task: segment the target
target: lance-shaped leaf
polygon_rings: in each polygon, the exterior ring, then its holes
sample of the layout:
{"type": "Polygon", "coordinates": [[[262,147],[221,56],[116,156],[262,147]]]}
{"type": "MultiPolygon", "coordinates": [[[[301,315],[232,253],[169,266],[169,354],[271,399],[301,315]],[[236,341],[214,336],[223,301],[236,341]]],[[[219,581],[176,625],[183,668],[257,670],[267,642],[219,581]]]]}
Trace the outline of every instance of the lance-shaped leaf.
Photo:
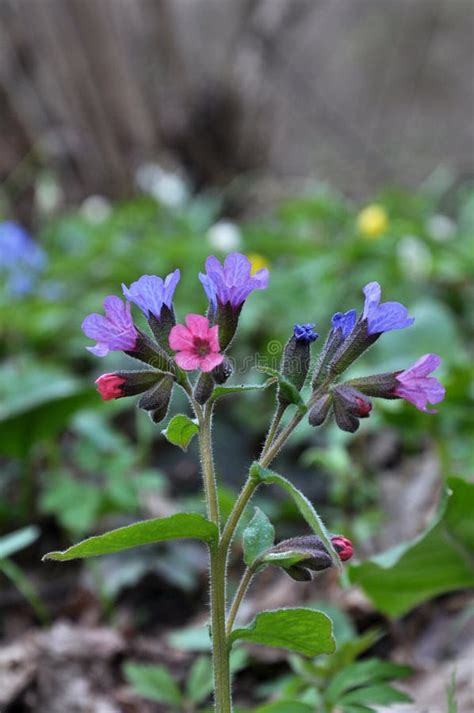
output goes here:
{"type": "Polygon", "coordinates": [[[349,575],[352,582],[361,586],[380,611],[391,616],[400,616],[418,604],[436,595],[453,590],[474,587],[474,484],[456,477],[448,478],[448,490],[438,512],[430,526],[415,539],[401,544],[362,563],[350,566],[349,575]]]}
{"type": "Polygon", "coordinates": [[[231,636],[231,642],[238,640],[244,640],[268,646],[284,648],[311,657],[321,654],[329,654],[335,651],[335,642],[332,631],[332,621],[322,612],[304,608],[295,608],[263,612],[257,615],[252,624],[244,628],[235,629],[231,636]]]}
{"type": "Polygon", "coordinates": [[[199,430],[198,424],[187,416],[182,414],[178,414],[172,418],[167,427],[161,432],[169,442],[180,447],[184,451],[186,451],[189,444],[193,437],[199,430]]]}
{"type": "Polygon", "coordinates": [[[264,468],[258,463],[254,462],[251,467],[250,471],[251,477],[267,485],[274,484],[279,486],[292,497],[301,514],[316,535],[320,537],[325,547],[328,551],[337,567],[341,569],[340,559],[332,543],[329,535],[320,517],[311,503],[305,495],[299,490],[288,480],[270,469],[264,468]]]}
{"type": "Polygon", "coordinates": [[[44,556],[42,560],[52,560],[65,561],[77,558],[85,558],[113,553],[144,545],[173,539],[190,538],[199,539],[210,544],[215,542],[219,534],[216,525],[197,513],[179,513],[166,518],[158,518],[140,522],[105,533],[101,535],[91,537],[63,551],[50,552],[44,556]]]}
{"type": "Polygon", "coordinates": [[[243,539],[244,561],[249,566],[256,560],[258,556],[273,546],[275,530],[272,524],[266,515],[260,508],[256,507],[254,515],[243,533],[243,539]]]}
{"type": "Polygon", "coordinates": [[[8,557],[25,548],[34,542],[38,538],[40,533],[38,528],[34,526],[29,526],[0,537],[0,560],[8,557]]]}
{"type": "Polygon", "coordinates": [[[277,378],[275,377],[270,378],[262,384],[251,384],[229,385],[219,385],[214,387],[210,398],[211,402],[223,396],[238,393],[244,393],[254,391],[263,391],[273,384],[277,382],[277,378]]]}

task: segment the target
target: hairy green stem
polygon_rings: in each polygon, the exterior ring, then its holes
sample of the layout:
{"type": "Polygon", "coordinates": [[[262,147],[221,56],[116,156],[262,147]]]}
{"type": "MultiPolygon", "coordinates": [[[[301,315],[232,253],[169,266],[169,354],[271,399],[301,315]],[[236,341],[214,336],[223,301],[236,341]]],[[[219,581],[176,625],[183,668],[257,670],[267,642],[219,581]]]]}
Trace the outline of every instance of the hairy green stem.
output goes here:
{"type": "Polygon", "coordinates": [[[251,566],[246,568],[243,574],[232,602],[227,621],[226,631],[228,638],[232,632],[233,625],[241,604],[246,594],[252,580],[256,572],[253,566],[251,566]]]}
{"type": "MultiPolygon", "coordinates": [[[[217,545],[213,545],[210,550],[210,599],[211,619],[212,655],[214,678],[214,700],[216,713],[232,713],[231,685],[229,663],[229,651],[227,643],[225,628],[226,608],[226,557],[222,555],[220,549],[217,545]]],[[[200,424],[199,437],[201,464],[209,519],[219,527],[220,517],[213,460],[211,436],[212,412],[212,406],[206,405],[203,410],[195,409],[200,424]]]]}
{"type": "Polygon", "coordinates": [[[283,416],[287,406],[280,403],[278,403],[276,410],[274,415],[268,432],[262,449],[261,456],[262,457],[271,445],[274,439],[277,432],[283,416]]]}

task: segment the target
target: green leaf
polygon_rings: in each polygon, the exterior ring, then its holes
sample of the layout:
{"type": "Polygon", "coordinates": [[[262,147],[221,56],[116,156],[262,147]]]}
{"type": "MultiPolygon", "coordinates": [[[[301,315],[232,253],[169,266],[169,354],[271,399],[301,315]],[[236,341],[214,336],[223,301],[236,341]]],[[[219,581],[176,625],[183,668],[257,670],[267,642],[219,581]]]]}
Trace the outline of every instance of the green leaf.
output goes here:
{"type": "Polygon", "coordinates": [[[244,561],[249,567],[259,555],[273,545],[275,531],[272,524],[264,512],[256,506],[254,514],[243,534],[243,539],[244,561]]]}
{"type": "Polygon", "coordinates": [[[231,636],[231,642],[240,639],[268,646],[281,647],[312,657],[324,653],[329,654],[335,651],[335,643],[332,633],[332,624],[330,619],[321,612],[303,608],[295,608],[263,612],[257,615],[252,624],[247,627],[234,630],[231,636]]]}
{"type": "Polygon", "coordinates": [[[273,484],[277,485],[287,492],[293,499],[301,514],[316,535],[320,537],[327,549],[331,554],[336,567],[342,569],[339,557],[333,546],[328,533],[320,517],[311,503],[305,495],[299,490],[288,480],[270,469],[264,468],[255,461],[250,470],[251,476],[257,479],[266,485],[273,484]]]}
{"type": "Polygon", "coordinates": [[[199,430],[197,423],[186,415],[178,414],[171,419],[166,429],[162,430],[162,433],[169,442],[180,447],[184,451],[186,451],[190,442],[194,436],[199,430]]]}
{"type": "Polygon", "coordinates": [[[59,370],[49,367],[41,367],[24,359],[15,364],[7,363],[0,370],[0,453],[13,457],[24,457],[36,442],[49,438],[64,429],[71,415],[87,405],[99,405],[100,400],[92,387],[83,383],[59,370]]]}
{"type": "Polygon", "coordinates": [[[29,526],[8,534],[0,538],[0,560],[8,557],[25,548],[34,542],[38,538],[40,533],[38,528],[34,526],[29,526]]]}
{"type": "Polygon", "coordinates": [[[141,664],[130,662],[126,662],[123,667],[125,676],[128,682],[138,694],[148,699],[161,703],[166,703],[176,707],[180,706],[182,699],[182,695],[177,685],[169,672],[165,667],[158,665],[141,664]]]}
{"type": "Polygon", "coordinates": [[[266,389],[273,384],[277,382],[277,378],[273,377],[261,384],[252,384],[230,385],[223,385],[215,386],[209,400],[214,401],[220,397],[236,393],[242,393],[254,391],[261,391],[266,389]]]}
{"type": "Polygon", "coordinates": [[[376,659],[370,659],[354,663],[339,671],[333,678],[324,693],[325,701],[335,704],[342,694],[350,689],[365,685],[395,678],[405,677],[411,674],[413,671],[411,667],[383,661],[376,659]]]}
{"type": "Polygon", "coordinates": [[[267,704],[254,709],[252,713],[314,713],[314,707],[305,703],[303,703],[296,701],[289,700],[285,701],[279,701],[267,704]]]}
{"type": "Polygon", "coordinates": [[[279,386],[280,392],[288,402],[297,406],[299,410],[305,412],[307,408],[299,391],[295,386],[278,371],[268,366],[258,366],[257,369],[262,372],[272,377],[273,383],[277,381],[279,386]]]}
{"type": "Polygon", "coordinates": [[[199,656],[194,662],[190,672],[187,684],[187,696],[193,703],[202,703],[209,695],[213,689],[213,677],[212,662],[210,656],[199,656]]]}
{"type": "Polygon", "coordinates": [[[342,708],[346,704],[375,705],[389,705],[392,703],[408,703],[412,701],[411,697],[407,694],[396,689],[386,684],[376,684],[376,685],[359,688],[346,694],[340,699],[339,704],[342,708]]]}
{"type": "Polygon", "coordinates": [[[43,557],[43,561],[50,560],[66,561],[77,558],[85,558],[117,552],[147,544],[182,538],[196,538],[212,544],[219,535],[216,526],[198,513],[179,513],[166,518],[153,519],[140,522],[108,532],[102,535],[91,537],[63,551],[50,552],[43,557]]]}
{"type": "Polygon", "coordinates": [[[419,603],[445,592],[474,586],[474,517],[474,483],[469,483],[459,478],[453,477],[448,479],[449,490],[438,513],[429,527],[415,539],[391,549],[365,562],[350,567],[349,574],[352,583],[360,585],[379,610],[390,616],[401,616],[419,603]]]}

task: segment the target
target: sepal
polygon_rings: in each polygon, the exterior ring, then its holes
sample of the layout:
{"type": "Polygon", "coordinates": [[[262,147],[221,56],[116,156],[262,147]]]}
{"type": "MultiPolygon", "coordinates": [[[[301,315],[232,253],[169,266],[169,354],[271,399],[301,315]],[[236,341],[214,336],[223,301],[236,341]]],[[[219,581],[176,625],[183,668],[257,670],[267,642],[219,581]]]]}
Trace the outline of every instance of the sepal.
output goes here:
{"type": "Polygon", "coordinates": [[[156,385],[144,393],[138,403],[138,407],[148,411],[153,422],[158,423],[165,418],[168,410],[174,383],[174,379],[172,375],[164,375],[156,385]]]}
{"type": "Polygon", "coordinates": [[[322,425],[326,419],[330,411],[332,404],[332,399],[330,394],[326,394],[317,400],[310,410],[308,416],[308,420],[310,425],[314,427],[322,425]]]}
{"type": "Polygon", "coordinates": [[[396,378],[396,377],[399,372],[390,372],[392,373],[387,373],[349,380],[347,384],[358,390],[367,396],[389,399],[397,399],[398,397],[394,392],[399,383],[396,378]]]}
{"type": "Polygon", "coordinates": [[[168,356],[145,334],[139,330],[137,330],[138,336],[133,350],[129,350],[125,351],[126,354],[151,366],[156,369],[169,372],[173,370],[173,365],[168,356]]]}
{"type": "Polygon", "coordinates": [[[173,327],[176,323],[175,313],[173,307],[170,308],[164,303],[161,309],[159,320],[156,318],[154,314],[150,313],[148,315],[148,323],[153,334],[159,346],[164,350],[174,356],[174,353],[169,346],[169,335],[173,327]]]}
{"type": "Polygon", "coordinates": [[[346,384],[342,384],[332,388],[334,414],[337,425],[344,431],[353,433],[359,429],[359,419],[368,417],[372,409],[372,403],[364,394],[351,386],[346,384]]]}

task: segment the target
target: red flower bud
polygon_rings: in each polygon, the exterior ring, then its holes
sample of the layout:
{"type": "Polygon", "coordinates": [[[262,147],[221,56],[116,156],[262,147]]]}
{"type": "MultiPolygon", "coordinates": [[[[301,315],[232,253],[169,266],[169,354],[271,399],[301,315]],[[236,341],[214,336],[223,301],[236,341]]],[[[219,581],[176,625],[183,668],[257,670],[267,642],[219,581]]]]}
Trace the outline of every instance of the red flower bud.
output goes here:
{"type": "Polygon", "coordinates": [[[353,553],[353,546],[351,541],[347,538],[341,535],[336,535],[331,537],[331,541],[335,549],[338,554],[341,561],[347,561],[352,557],[353,553]]]}
{"type": "Polygon", "coordinates": [[[125,383],[125,379],[114,373],[107,373],[102,375],[96,380],[97,388],[103,399],[104,400],[112,400],[124,396],[121,386],[125,383]]]}
{"type": "Polygon", "coordinates": [[[355,411],[356,415],[361,418],[368,417],[372,409],[372,405],[369,400],[357,397],[355,400],[357,407],[355,411]]]}

